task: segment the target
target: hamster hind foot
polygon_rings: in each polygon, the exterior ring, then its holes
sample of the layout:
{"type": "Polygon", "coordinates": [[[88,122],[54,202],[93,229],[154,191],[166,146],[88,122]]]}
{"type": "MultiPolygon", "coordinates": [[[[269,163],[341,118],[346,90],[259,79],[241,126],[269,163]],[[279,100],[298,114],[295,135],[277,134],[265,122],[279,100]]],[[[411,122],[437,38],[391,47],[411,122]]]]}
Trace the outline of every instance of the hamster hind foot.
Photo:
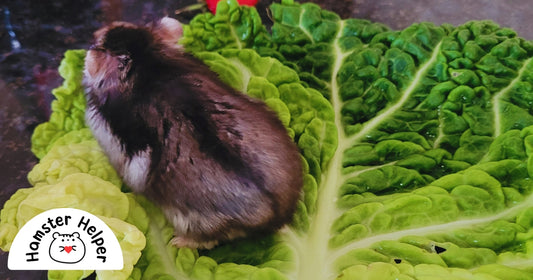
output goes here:
{"type": "Polygon", "coordinates": [[[185,247],[193,249],[211,249],[219,244],[221,240],[229,241],[232,240],[245,237],[248,235],[244,231],[238,230],[231,230],[225,238],[221,239],[220,238],[204,239],[195,238],[194,236],[186,236],[180,235],[176,233],[174,237],[170,240],[170,244],[176,247],[180,248],[185,247]]]}
{"type": "Polygon", "coordinates": [[[198,241],[193,238],[181,236],[176,236],[170,240],[170,244],[176,247],[180,248],[185,247],[193,249],[211,249],[217,245],[218,245],[218,241],[217,240],[207,241],[204,242],[198,241]]]}

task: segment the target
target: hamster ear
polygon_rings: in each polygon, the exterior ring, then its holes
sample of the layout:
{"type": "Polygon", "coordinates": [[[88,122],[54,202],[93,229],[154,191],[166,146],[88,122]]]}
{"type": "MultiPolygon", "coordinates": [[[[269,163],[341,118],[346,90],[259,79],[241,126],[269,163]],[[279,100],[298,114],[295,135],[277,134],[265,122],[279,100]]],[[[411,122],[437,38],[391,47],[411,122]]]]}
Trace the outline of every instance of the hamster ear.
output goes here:
{"type": "Polygon", "coordinates": [[[81,237],[79,236],[81,235],[77,232],[72,233],[73,236],[77,238],[81,237]]]}
{"type": "Polygon", "coordinates": [[[52,236],[55,240],[60,234],[58,232],[54,232],[52,236]]]}
{"type": "Polygon", "coordinates": [[[162,41],[164,43],[171,46],[177,46],[178,40],[182,37],[183,33],[183,29],[181,23],[175,19],[168,17],[164,17],[155,25],[154,32],[162,41]]]}
{"type": "Polygon", "coordinates": [[[120,22],[117,22],[112,24],[108,29],[104,29],[105,33],[100,41],[102,42],[102,47],[116,54],[127,54],[133,56],[142,56],[153,42],[153,38],[149,31],[144,28],[140,28],[132,24],[120,22]]]}

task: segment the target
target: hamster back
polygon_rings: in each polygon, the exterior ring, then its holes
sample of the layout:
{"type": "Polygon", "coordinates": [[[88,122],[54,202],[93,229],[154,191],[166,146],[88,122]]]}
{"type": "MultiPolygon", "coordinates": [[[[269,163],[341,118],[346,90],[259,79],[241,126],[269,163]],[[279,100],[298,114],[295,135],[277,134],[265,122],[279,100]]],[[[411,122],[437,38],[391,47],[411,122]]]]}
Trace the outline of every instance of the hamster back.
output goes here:
{"type": "Polygon", "coordinates": [[[134,191],[144,195],[161,208],[175,229],[174,245],[181,246],[209,248],[220,242],[254,234],[271,233],[291,221],[302,187],[302,164],[299,151],[275,113],[263,103],[235,90],[221,81],[206,65],[175,45],[177,38],[168,38],[179,34],[179,22],[166,18],[157,24],[146,28],[126,23],[115,23],[96,32],[96,43],[87,53],[84,77],[87,95],[87,122],[112,163],[123,179],[134,191]]]}

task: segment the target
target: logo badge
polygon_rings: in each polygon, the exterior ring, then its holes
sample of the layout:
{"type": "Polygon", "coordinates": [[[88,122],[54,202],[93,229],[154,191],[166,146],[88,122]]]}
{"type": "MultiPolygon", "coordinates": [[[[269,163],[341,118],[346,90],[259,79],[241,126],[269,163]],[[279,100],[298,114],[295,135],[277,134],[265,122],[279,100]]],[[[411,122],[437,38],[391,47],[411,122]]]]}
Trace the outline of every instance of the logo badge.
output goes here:
{"type": "Polygon", "coordinates": [[[34,217],[22,227],[14,239],[8,257],[8,268],[12,270],[119,270],[123,268],[123,255],[118,241],[110,228],[98,217],[85,211],[71,208],[59,208],[46,211],[34,217]]]}

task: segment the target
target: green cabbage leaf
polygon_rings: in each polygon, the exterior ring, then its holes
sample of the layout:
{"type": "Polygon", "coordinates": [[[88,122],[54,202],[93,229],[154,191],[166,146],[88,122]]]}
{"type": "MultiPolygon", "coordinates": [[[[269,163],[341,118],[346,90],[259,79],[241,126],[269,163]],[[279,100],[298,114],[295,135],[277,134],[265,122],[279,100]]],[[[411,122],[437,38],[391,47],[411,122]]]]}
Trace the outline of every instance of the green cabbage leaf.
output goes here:
{"type": "MultiPolygon", "coordinates": [[[[473,21],[457,27],[420,22],[397,32],[381,24],[357,19],[344,19],[311,3],[300,4],[289,1],[272,5],[270,15],[274,22],[267,44],[262,33],[256,41],[247,37],[256,27],[249,25],[249,31],[240,27],[246,14],[227,3],[228,17],[197,18],[185,29],[183,42],[190,52],[206,51],[224,53],[230,48],[251,48],[261,55],[275,58],[297,72],[303,86],[320,92],[333,108],[335,130],[314,129],[335,147],[320,148],[321,156],[309,158],[305,152],[307,141],[296,134],[295,140],[302,150],[317,185],[311,194],[305,190],[307,216],[300,215],[298,220],[305,228],[293,226],[277,235],[290,247],[290,267],[277,267],[289,279],[526,279],[533,278],[532,233],[529,216],[533,213],[531,150],[533,79],[533,44],[517,36],[515,32],[489,21],[473,21]],[[228,45],[217,47],[201,37],[217,27],[232,30],[228,45]]],[[[219,261],[246,263],[260,266],[269,262],[251,248],[239,250],[228,244],[206,253],[219,261]]],[[[295,112],[288,127],[296,126],[300,115],[295,112]]]]}
{"type": "MultiPolygon", "coordinates": [[[[83,123],[84,98],[80,80],[84,51],[68,51],[59,69],[66,82],[54,92],[57,98],[51,119],[37,128],[32,139],[34,153],[41,159],[27,177],[34,187],[17,191],[0,211],[0,249],[8,250],[16,232],[27,220],[44,210],[57,207],[72,207],[86,210],[105,219],[117,236],[127,258],[125,269],[119,272],[97,272],[98,279],[533,279],[533,43],[518,37],[514,31],[489,21],[472,21],[460,26],[419,23],[402,30],[391,30],[385,25],[358,19],[345,19],[314,4],[285,1],[271,6],[269,15],[273,21],[271,29],[267,29],[254,8],[238,6],[235,0],[220,1],[217,14],[201,14],[185,26],[181,44],[220,75],[222,80],[239,90],[262,100],[275,111],[300,149],[304,168],[304,189],[292,224],[273,235],[238,240],[207,250],[194,250],[169,246],[174,231],[159,208],[143,197],[128,192],[83,123]],[[72,205],[62,205],[65,196],[71,197],[72,205]],[[101,196],[101,203],[91,203],[101,196]]],[[[50,279],[82,279],[92,271],[50,271],[50,279]]]]}
{"type": "Polygon", "coordinates": [[[85,108],[86,100],[85,100],[83,87],[81,83],[83,75],[82,71],[84,63],[85,50],[70,50],[65,53],[65,57],[62,61],[59,67],[59,74],[63,77],[64,81],[62,85],[51,92],[56,97],[52,103],[51,108],[52,112],[49,121],[41,124],[36,127],[32,136],[32,152],[40,159],[49,151],[53,143],[59,138],[68,132],[78,130],[86,127],[85,122],[85,108]]]}

